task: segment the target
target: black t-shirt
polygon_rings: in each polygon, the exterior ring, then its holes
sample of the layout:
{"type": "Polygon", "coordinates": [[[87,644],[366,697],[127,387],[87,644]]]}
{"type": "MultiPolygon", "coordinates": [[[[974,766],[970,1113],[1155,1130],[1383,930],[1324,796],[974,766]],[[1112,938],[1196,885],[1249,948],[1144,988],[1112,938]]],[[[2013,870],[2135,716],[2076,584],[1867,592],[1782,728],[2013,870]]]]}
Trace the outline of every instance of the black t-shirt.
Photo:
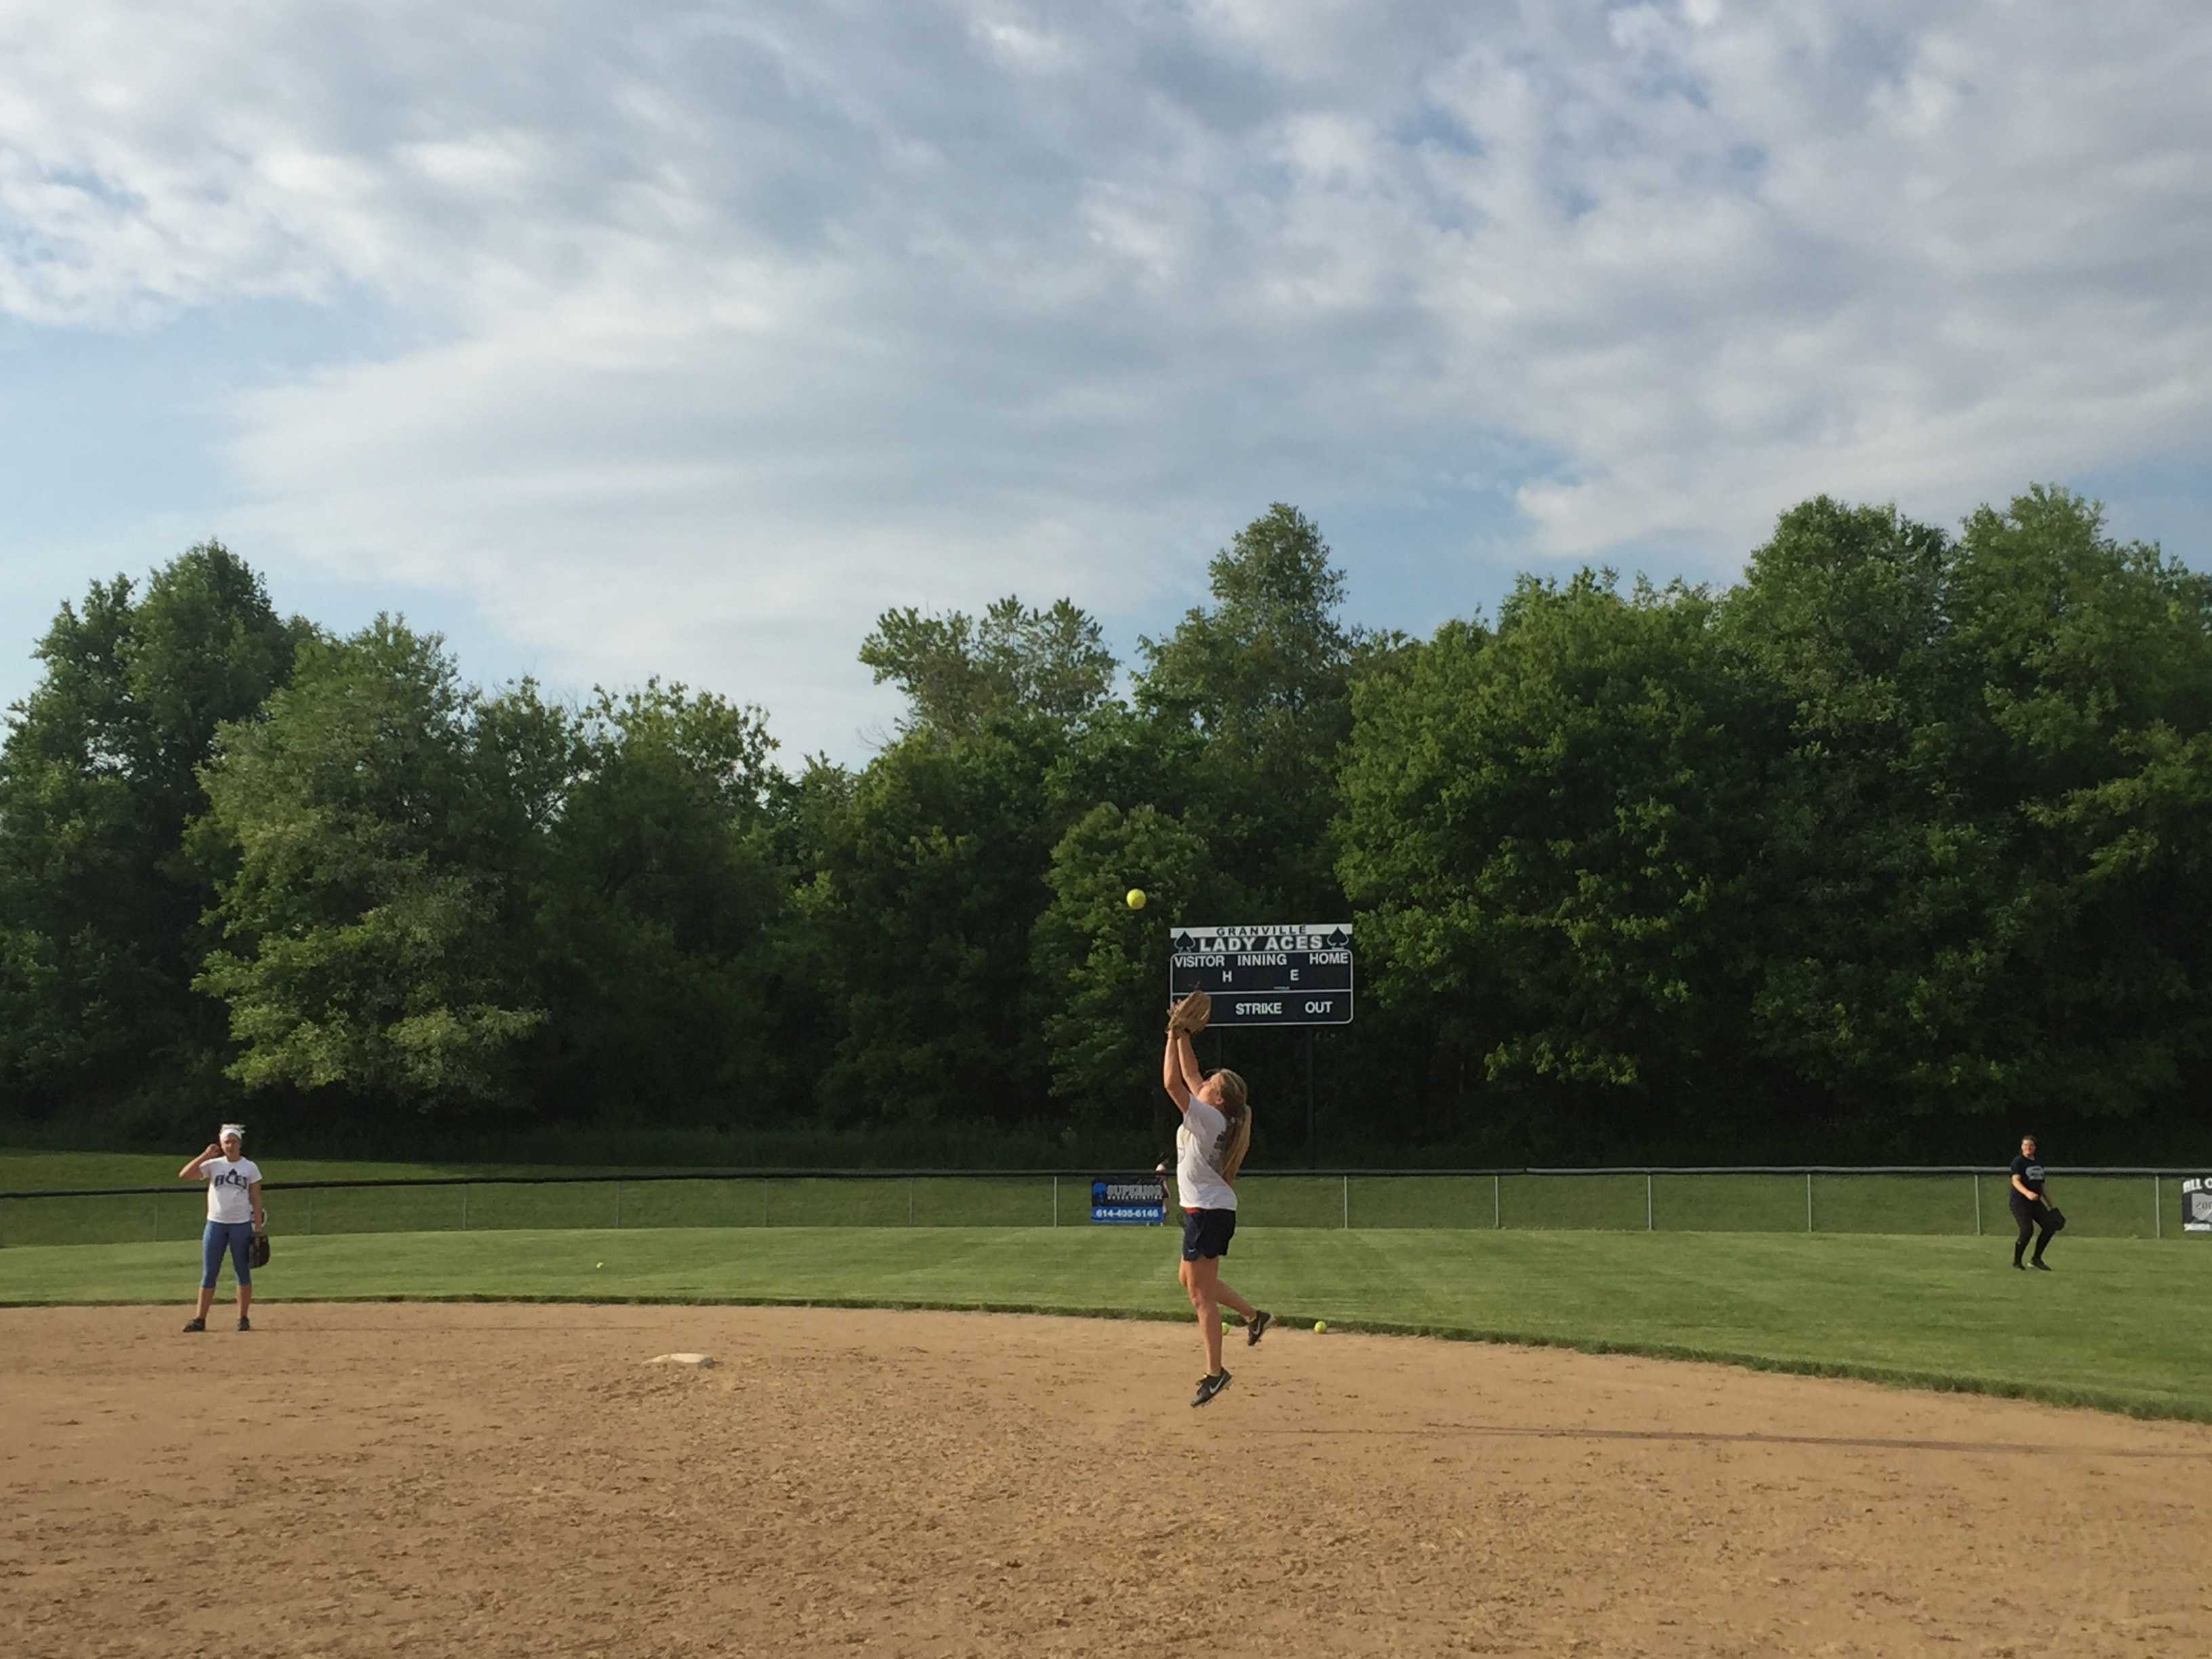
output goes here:
{"type": "MultiPolygon", "coordinates": [[[[2039,1198],[2045,1182],[2045,1171],[2039,1161],[2023,1154],[2015,1157],[2011,1164],[2011,1173],[2039,1198]]],[[[2016,1188],[2012,1195],[2019,1197],[2016,1188]]]]}

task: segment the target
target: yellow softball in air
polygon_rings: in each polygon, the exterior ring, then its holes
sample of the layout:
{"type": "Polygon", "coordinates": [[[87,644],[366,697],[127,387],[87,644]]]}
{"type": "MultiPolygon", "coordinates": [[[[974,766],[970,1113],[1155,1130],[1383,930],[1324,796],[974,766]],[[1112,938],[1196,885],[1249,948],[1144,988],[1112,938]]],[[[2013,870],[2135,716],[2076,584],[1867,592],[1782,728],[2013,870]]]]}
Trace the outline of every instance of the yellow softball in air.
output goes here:
{"type": "Polygon", "coordinates": [[[1141,888],[1131,888],[1127,894],[1124,901],[1131,910],[1141,910],[1146,903],[1146,895],[1141,888]]]}

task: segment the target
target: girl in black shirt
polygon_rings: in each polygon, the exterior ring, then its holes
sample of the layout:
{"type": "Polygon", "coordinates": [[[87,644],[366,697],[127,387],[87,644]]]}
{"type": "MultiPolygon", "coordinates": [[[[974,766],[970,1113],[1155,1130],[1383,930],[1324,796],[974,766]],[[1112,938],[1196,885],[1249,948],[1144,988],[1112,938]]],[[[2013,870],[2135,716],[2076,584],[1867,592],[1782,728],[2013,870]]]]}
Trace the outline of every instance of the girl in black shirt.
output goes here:
{"type": "Polygon", "coordinates": [[[2011,1164],[2009,1205],[2018,1227],[2013,1267],[2024,1271],[2021,1257],[2032,1237],[2036,1235],[2034,1249],[2029,1265],[2042,1271],[2051,1271],[2043,1260],[2045,1249],[2057,1229],[2045,1195],[2046,1174],[2037,1157],[2037,1140],[2032,1135],[2022,1138],[2019,1154],[2011,1164]]]}

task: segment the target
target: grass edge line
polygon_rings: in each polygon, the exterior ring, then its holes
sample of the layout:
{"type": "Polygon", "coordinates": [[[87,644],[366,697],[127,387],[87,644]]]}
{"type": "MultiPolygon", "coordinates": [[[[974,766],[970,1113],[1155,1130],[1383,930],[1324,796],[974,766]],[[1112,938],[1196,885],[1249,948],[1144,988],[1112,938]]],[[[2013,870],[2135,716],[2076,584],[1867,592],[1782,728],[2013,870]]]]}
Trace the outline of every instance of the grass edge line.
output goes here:
{"type": "MultiPolygon", "coordinates": [[[[2212,1424],[2212,1406],[2021,1379],[1922,1370],[1860,1362],[1756,1354],[1666,1343],[1530,1333],[1504,1329],[1325,1316],[1334,1333],[1417,1338],[1722,1365],[1758,1372],[1855,1381],[1924,1392],[1969,1395],[2112,1413],[2141,1420],[2212,1424]]],[[[676,1293],[634,1295],[470,1292],[380,1292],[264,1299],[270,1306],[399,1304],[800,1308],[1026,1315],[1178,1324],[1190,1322],[1188,1311],[953,1298],[789,1297],[676,1293]]],[[[176,1299],[120,1297],[75,1300],[0,1298],[0,1309],[163,1307],[176,1299]]],[[[1284,1312],[1275,1316],[1285,1327],[1309,1322],[1309,1316],[1284,1312]]]]}

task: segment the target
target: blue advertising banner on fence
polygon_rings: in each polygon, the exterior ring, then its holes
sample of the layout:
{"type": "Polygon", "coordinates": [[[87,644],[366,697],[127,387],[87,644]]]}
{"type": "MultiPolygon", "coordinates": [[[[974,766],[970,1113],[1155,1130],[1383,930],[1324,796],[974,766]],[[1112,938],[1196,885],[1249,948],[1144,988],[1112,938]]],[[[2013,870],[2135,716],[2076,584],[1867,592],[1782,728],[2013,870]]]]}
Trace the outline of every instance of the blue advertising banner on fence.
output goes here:
{"type": "Polygon", "coordinates": [[[1097,1224],[1163,1225],[1165,1217],[1165,1188],[1157,1178],[1127,1180],[1094,1179],[1091,1188],[1091,1220],[1097,1224]]]}

